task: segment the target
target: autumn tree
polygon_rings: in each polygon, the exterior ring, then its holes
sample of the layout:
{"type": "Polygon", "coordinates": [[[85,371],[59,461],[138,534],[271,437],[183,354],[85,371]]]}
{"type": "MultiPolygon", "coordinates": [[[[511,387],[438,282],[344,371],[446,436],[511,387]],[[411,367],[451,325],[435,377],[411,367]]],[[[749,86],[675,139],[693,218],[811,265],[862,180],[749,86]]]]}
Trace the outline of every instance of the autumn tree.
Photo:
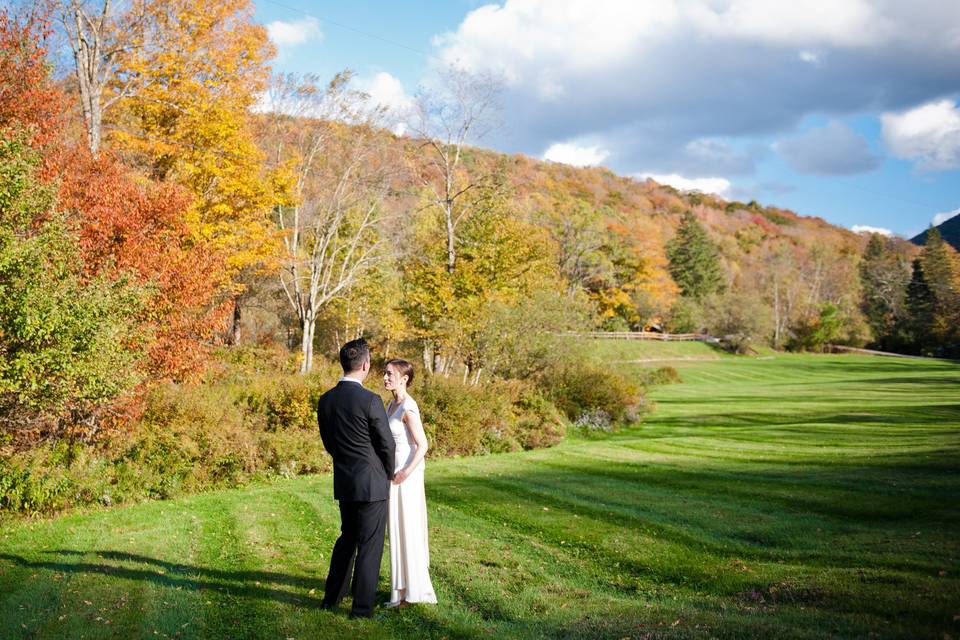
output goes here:
{"type": "Polygon", "coordinates": [[[77,238],[65,216],[55,209],[56,189],[39,178],[40,157],[28,146],[26,136],[0,138],[0,426],[17,442],[45,436],[58,436],[71,426],[83,426],[82,437],[93,437],[100,426],[99,412],[114,398],[131,389],[143,376],[136,366],[145,339],[136,320],[146,293],[123,278],[90,277],[83,273],[77,238]]]}
{"type": "Polygon", "coordinates": [[[906,292],[910,277],[910,264],[905,255],[895,248],[893,240],[884,238],[878,234],[872,234],[865,249],[859,268],[862,290],[861,308],[872,331],[874,343],[881,349],[895,349],[902,345],[902,339],[897,336],[897,331],[906,318],[906,292]]]}
{"type": "Polygon", "coordinates": [[[284,236],[280,280],[285,294],[297,316],[301,330],[301,373],[311,371],[317,321],[326,306],[336,299],[346,297],[355,285],[384,259],[380,227],[388,212],[385,203],[397,163],[390,153],[386,132],[380,127],[384,111],[369,105],[365,95],[349,89],[350,73],[337,75],[326,87],[319,87],[314,76],[299,77],[291,75],[276,77],[270,91],[271,112],[267,117],[271,155],[277,165],[283,167],[290,198],[275,209],[276,220],[284,236]]]}
{"type": "Polygon", "coordinates": [[[477,213],[465,219],[460,229],[458,265],[452,273],[447,270],[445,246],[433,242],[445,221],[431,208],[422,210],[416,221],[416,232],[402,260],[404,286],[402,300],[409,322],[423,343],[435,345],[435,351],[424,353],[425,367],[437,373],[450,374],[458,361],[464,365],[464,379],[477,383],[492,351],[491,335],[487,328],[491,306],[497,304],[513,305],[536,290],[552,285],[555,295],[560,295],[562,283],[555,276],[553,247],[544,231],[525,222],[511,210],[509,197],[497,188],[483,193],[486,201],[472,205],[477,213]],[[493,199],[488,194],[499,194],[493,199]]]}
{"type": "Polygon", "coordinates": [[[535,221],[546,228],[557,246],[557,268],[566,280],[569,293],[588,288],[603,277],[607,269],[607,253],[605,249],[609,242],[609,231],[602,211],[584,200],[561,193],[552,198],[539,198],[535,221]]]}
{"type": "Polygon", "coordinates": [[[48,16],[37,8],[18,14],[6,7],[0,10],[0,130],[30,130],[29,143],[35,148],[48,145],[60,131],[62,120],[62,111],[65,101],[61,91],[49,80],[50,69],[45,42],[51,32],[48,16]]]}
{"type": "Polygon", "coordinates": [[[17,15],[0,9],[0,235],[0,425],[17,443],[45,436],[57,437],[72,427],[76,436],[91,437],[101,428],[104,415],[112,410],[114,400],[127,392],[143,378],[137,366],[148,338],[137,319],[149,291],[133,284],[124,276],[112,278],[86,273],[74,218],[58,203],[57,175],[65,151],[60,110],[65,102],[58,86],[51,80],[45,45],[50,25],[36,9],[17,15]]]}
{"type": "Polygon", "coordinates": [[[204,366],[205,346],[210,340],[213,323],[222,321],[221,309],[214,302],[220,261],[194,239],[182,216],[192,202],[191,194],[176,184],[155,184],[130,174],[110,152],[95,157],[86,145],[70,142],[59,109],[66,103],[51,76],[43,42],[49,26],[34,12],[18,18],[0,17],[0,37],[11,43],[0,52],[0,87],[19,87],[17,99],[0,92],[0,122],[17,124],[15,128],[31,133],[30,144],[42,150],[42,180],[55,196],[57,206],[50,208],[70,229],[70,250],[77,276],[86,281],[134,283],[144,293],[133,309],[125,310],[135,324],[146,356],[136,363],[146,381],[165,379],[181,380],[196,375],[204,366]],[[17,85],[28,80],[29,88],[17,85]]]}
{"type": "MultiPolygon", "coordinates": [[[[441,244],[444,252],[444,270],[451,275],[455,273],[462,242],[460,231],[464,221],[473,215],[482,215],[487,204],[500,196],[494,192],[504,184],[497,180],[497,169],[494,165],[475,162],[467,163],[468,156],[476,159],[467,145],[484,137],[492,128],[500,85],[491,75],[475,74],[461,68],[451,66],[441,71],[434,86],[421,90],[410,118],[410,130],[413,137],[412,166],[423,197],[423,207],[432,210],[441,223],[433,238],[421,238],[422,242],[430,245],[441,244]]],[[[453,361],[453,355],[441,353],[439,344],[425,338],[423,349],[424,364],[429,372],[453,361]]],[[[426,336],[437,332],[427,331],[420,334],[426,336]]]]}
{"type": "Polygon", "coordinates": [[[274,53],[264,28],[253,20],[253,4],[248,0],[230,0],[209,4],[187,0],[165,0],[162,10],[150,11],[137,29],[143,45],[126,50],[120,62],[122,76],[137,85],[137,91],[123,102],[110,138],[155,180],[176,182],[187,187],[194,197],[185,218],[197,241],[223,257],[226,269],[222,284],[233,297],[235,311],[230,340],[239,340],[241,294],[247,277],[275,264],[279,243],[270,215],[276,201],[275,177],[267,170],[263,154],[256,146],[251,129],[250,110],[267,86],[269,71],[265,61],[274,53]]]}
{"type": "Polygon", "coordinates": [[[475,166],[471,172],[464,165],[464,156],[468,143],[482,139],[493,125],[492,117],[497,106],[499,84],[493,76],[472,73],[452,65],[441,72],[435,87],[421,91],[416,102],[410,130],[418,142],[418,152],[423,156],[415,160],[418,177],[425,190],[430,205],[436,208],[442,216],[446,255],[446,270],[451,273],[455,270],[458,250],[457,230],[460,225],[482,199],[473,193],[495,187],[494,172],[475,166]]]}
{"type": "MultiPolygon", "coordinates": [[[[72,54],[74,75],[85,129],[88,149],[94,155],[99,154],[103,133],[104,115],[119,101],[134,94],[141,78],[124,66],[125,62],[136,49],[138,58],[146,58],[150,44],[144,37],[144,28],[151,15],[166,10],[163,0],[135,0],[129,3],[115,2],[111,0],[59,0],[58,5],[61,23],[72,54]]],[[[158,53],[154,49],[150,55],[158,53]]]]}
{"type": "Polygon", "coordinates": [[[60,207],[69,214],[79,233],[79,249],[85,275],[113,280],[132,279],[149,291],[137,320],[149,339],[143,368],[151,381],[195,379],[205,366],[209,344],[216,328],[226,319],[224,304],[217,304],[218,286],[216,275],[223,272],[222,259],[201,243],[196,243],[182,215],[190,208],[192,196],[180,185],[137,180],[110,154],[93,155],[85,148],[76,148],[64,158],[60,173],[60,207]]]}
{"type": "Polygon", "coordinates": [[[939,351],[952,353],[960,339],[960,290],[958,290],[958,266],[956,253],[944,240],[936,227],[931,227],[927,233],[925,244],[920,256],[923,277],[930,293],[931,305],[931,322],[929,338],[937,342],[939,351]]]}
{"type": "Polygon", "coordinates": [[[695,300],[700,300],[714,293],[721,291],[725,286],[725,277],[719,258],[717,247],[693,213],[687,210],[683,215],[675,236],[667,245],[667,252],[670,273],[684,295],[695,300]]]}

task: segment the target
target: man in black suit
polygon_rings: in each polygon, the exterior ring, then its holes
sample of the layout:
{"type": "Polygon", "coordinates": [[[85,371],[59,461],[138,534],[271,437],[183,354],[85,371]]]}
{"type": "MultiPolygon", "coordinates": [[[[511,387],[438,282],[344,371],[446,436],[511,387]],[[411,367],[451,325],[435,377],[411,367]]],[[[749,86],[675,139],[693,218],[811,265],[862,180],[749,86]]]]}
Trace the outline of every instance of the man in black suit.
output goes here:
{"type": "Polygon", "coordinates": [[[318,423],[323,444],[332,457],[334,465],[334,498],[339,501],[341,520],[341,533],[334,547],[322,606],[327,609],[336,606],[345,595],[350,584],[350,574],[353,567],[351,616],[371,617],[379,578],[388,510],[387,503],[394,467],[395,445],[381,397],[363,388],[362,383],[370,370],[370,351],[364,339],[346,343],[340,351],[340,360],[344,373],[337,386],[325,393],[318,402],[318,423]]]}

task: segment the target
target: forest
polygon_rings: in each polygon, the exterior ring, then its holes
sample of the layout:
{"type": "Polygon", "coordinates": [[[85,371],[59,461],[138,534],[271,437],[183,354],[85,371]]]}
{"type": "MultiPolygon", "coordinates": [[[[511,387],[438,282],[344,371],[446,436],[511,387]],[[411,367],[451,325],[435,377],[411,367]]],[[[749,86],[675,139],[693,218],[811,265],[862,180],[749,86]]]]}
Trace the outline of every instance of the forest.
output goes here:
{"type": "Polygon", "coordinates": [[[444,69],[407,114],[392,113],[355,88],[349,69],[330,79],[271,72],[272,46],[249,1],[136,0],[97,12],[74,0],[0,11],[0,511],[44,514],[73,506],[163,497],[270,476],[314,473],[328,466],[315,431],[314,400],[338,375],[332,356],[344,341],[365,335],[379,359],[406,357],[427,374],[416,389],[437,455],[463,455],[551,446],[569,429],[609,431],[655,410],[645,390],[671,373],[639,379],[566,337],[569,332],[636,330],[707,333],[738,354],[760,349],[822,351],[836,344],[939,357],[960,356],[960,262],[954,249],[932,228],[920,248],[901,238],[865,236],[775,206],[737,202],[617,175],[603,168],[580,168],[482,149],[483,134],[496,125],[497,83],[456,68],[444,69]]]}

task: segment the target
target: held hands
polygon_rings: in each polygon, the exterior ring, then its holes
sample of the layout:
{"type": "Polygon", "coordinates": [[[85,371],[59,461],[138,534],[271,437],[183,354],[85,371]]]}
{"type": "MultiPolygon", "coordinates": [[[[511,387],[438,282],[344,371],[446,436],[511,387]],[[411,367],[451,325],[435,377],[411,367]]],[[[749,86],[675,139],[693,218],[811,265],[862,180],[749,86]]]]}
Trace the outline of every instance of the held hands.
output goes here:
{"type": "Polygon", "coordinates": [[[408,471],[405,468],[395,472],[393,479],[393,483],[398,485],[402,483],[409,475],[408,471]]]}

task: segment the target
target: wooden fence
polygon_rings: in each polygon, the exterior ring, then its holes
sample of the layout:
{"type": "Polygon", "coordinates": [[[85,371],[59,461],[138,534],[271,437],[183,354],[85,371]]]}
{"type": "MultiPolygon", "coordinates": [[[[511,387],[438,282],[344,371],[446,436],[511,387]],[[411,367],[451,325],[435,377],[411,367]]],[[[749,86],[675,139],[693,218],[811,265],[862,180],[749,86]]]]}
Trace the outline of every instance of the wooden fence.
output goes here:
{"type": "Polygon", "coordinates": [[[598,339],[619,339],[642,340],[677,341],[709,341],[714,340],[711,336],[704,334],[685,333],[683,334],[674,334],[654,332],[608,332],[598,331],[596,332],[569,332],[565,334],[574,337],[598,339]]]}

